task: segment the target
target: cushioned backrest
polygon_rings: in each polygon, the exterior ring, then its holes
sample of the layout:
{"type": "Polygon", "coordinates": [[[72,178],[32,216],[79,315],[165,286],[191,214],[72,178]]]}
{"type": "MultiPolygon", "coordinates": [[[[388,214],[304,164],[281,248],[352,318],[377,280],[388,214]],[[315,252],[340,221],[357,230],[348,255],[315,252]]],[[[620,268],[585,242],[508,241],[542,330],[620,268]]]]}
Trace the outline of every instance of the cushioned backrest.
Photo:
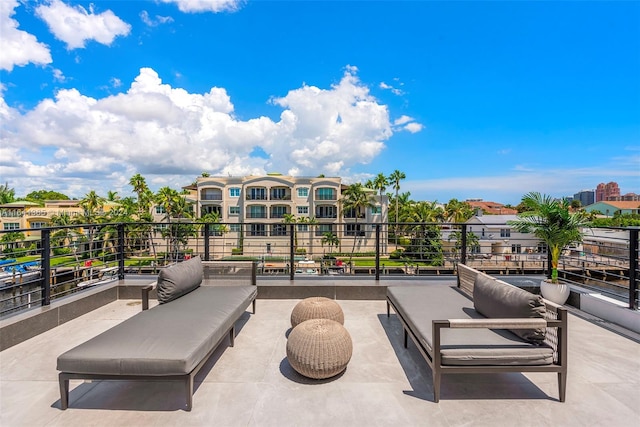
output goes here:
{"type": "MultiPolygon", "coordinates": [[[[531,293],[519,288],[496,280],[484,274],[478,274],[475,281],[473,293],[474,307],[476,311],[488,318],[544,318],[546,310],[542,297],[531,293]]],[[[534,329],[515,329],[510,331],[526,340],[535,343],[543,343],[545,336],[546,328],[538,328],[534,329]]]]}
{"type": "Polygon", "coordinates": [[[177,264],[161,270],[158,276],[157,283],[157,288],[158,300],[160,304],[166,303],[190,292],[200,286],[203,276],[203,270],[200,256],[195,257],[177,264]]]}

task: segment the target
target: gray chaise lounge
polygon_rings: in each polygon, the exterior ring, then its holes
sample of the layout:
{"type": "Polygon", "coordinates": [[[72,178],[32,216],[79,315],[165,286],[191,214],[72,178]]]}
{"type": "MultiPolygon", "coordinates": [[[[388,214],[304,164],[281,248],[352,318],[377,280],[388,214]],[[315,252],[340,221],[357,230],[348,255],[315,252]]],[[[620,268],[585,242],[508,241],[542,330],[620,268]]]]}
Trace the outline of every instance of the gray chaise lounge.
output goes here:
{"type": "MultiPolygon", "coordinates": [[[[157,283],[159,305],[149,310],[145,310],[97,336],[59,356],[57,362],[57,368],[60,372],[59,376],[62,410],[68,407],[69,379],[119,380],[176,380],[184,382],[186,390],[186,409],[191,410],[194,381],[194,377],[222,341],[229,335],[230,345],[234,346],[235,324],[251,303],[255,314],[256,287],[251,285],[229,286],[200,286],[203,274],[201,261],[198,256],[160,271],[157,283]]],[[[143,291],[143,299],[148,297],[149,287],[143,291]]],[[[148,302],[143,301],[143,306],[148,308],[148,302]]]]}
{"type": "Polygon", "coordinates": [[[405,348],[409,335],[431,368],[433,376],[434,402],[439,402],[441,375],[451,373],[545,372],[558,373],[559,401],[565,401],[567,366],[567,311],[562,307],[464,265],[460,264],[458,268],[458,287],[431,285],[389,287],[387,293],[387,317],[392,306],[403,326],[405,348]]]}

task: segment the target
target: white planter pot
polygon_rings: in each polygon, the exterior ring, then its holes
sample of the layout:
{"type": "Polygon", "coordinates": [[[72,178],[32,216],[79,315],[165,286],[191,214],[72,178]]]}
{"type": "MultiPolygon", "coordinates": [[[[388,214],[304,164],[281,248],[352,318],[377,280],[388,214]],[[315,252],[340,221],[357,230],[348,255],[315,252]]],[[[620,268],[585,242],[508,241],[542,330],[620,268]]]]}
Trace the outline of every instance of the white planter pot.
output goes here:
{"type": "Polygon", "coordinates": [[[562,305],[566,302],[570,294],[570,286],[566,284],[554,284],[546,281],[542,281],[540,285],[541,293],[544,298],[557,304],[562,305]]]}

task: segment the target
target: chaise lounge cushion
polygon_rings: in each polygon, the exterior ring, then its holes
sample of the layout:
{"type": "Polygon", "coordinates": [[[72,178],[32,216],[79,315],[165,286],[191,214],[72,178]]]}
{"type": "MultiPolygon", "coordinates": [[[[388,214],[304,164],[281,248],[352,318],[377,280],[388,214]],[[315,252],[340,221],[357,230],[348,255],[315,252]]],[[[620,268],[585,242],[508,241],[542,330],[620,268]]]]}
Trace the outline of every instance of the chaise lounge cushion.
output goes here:
{"type": "Polygon", "coordinates": [[[200,286],[203,278],[203,269],[200,257],[198,256],[161,270],[158,276],[157,283],[157,298],[159,303],[162,304],[172,301],[192,291],[200,286]]]}
{"type": "Polygon", "coordinates": [[[57,362],[57,369],[64,372],[86,374],[121,375],[142,375],[155,376],[182,375],[190,373],[224,336],[230,329],[255,297],[257,290],[255,286],[201,286],[196,290],[168,304],[163,304],[138,314],[59,356],[57,362]]]}
{"type": "MultiPolygon", "coordinates": [[[[546,308],[540,295],[536,295],[483,274],[478,274],[475,281],[473,293],[474,306],[477,312],[488,318],[545,318],[546,308]]],[[[542,327],[533,329],[513,329],[512,332],[528,342],[539,344],[545,340],[546,328],[542,327]]]]}

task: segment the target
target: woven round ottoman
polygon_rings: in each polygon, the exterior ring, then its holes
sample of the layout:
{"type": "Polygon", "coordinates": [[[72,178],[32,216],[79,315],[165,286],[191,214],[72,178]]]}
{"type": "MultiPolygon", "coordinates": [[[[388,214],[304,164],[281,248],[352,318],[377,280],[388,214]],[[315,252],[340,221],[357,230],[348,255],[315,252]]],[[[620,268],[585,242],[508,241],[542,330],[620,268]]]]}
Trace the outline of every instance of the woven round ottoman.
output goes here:
{"type": "Polygon", "coordinates": [[[294,329],[299,324],[307,320],[314,319],[328,319],[336,321],[341,324],[344,324],[344,315],[342,310],[338,303],[331,299],[323,297],[310,297],[299,302],[294,308],[291,314],[291,324],[294,329]]]}
{"type": "Polygon", "coordinates": [[[347,330],[338,322],[327,319],[311,319],[298,324],[290,333],[286,348],[288,361],[294,370],[306,377],[316,379],[324,379],[332,377],[344,371],[352,355],[353,348],[351,338],[347,330]]]}

